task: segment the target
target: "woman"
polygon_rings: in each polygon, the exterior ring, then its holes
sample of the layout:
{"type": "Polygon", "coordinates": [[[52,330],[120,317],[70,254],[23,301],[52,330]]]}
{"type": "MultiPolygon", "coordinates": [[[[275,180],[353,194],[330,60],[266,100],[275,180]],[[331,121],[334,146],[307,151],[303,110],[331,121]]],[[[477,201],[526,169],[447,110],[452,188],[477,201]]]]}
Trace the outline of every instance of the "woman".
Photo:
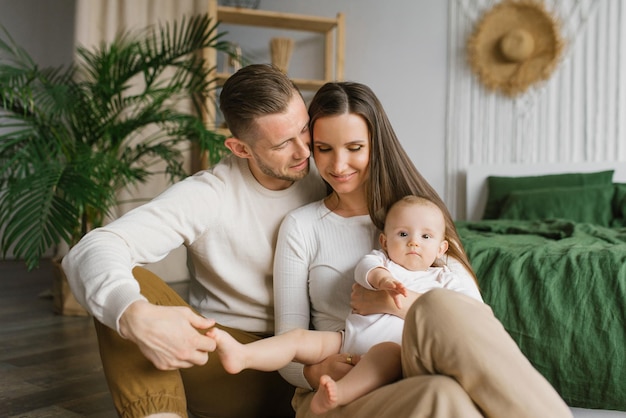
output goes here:
{"type": "MultiPolygon", "coordinates": [[[[274,269],[276,333],[280,334],[295,328],[309,328],[310,324],[316,329],[340,331],[351,309],[350,302],[354,267],[361,257],[375,248],[387,209],[396,201],[408,194],[423,196],[435,202],[443,211],[446,221],[446,239],[449,243],[447,264],[468,286],[476,286],[475,279],[450,215],[441,199],[416,169],[402,148],[379,101],[370,89],[361,83],[327,83],[317,92],[309,108],[313,153],[319,172],[328,185],[329,193],[325,199],[293,211],[284,220],[279,233],[274,269]]],[[[435,290],[422,295],[413,293],[399,310],[390,299],[364,303],[354,298],[352,302],[357,313],[391,313],[405,319],[402,352],[403,380],[379,389],[343,407],[334,410],[323,416],[456,417],[506,417],[571,416],[568,408],[551,386],[528,362],[486,305],[452,291],[435,290]]],[[[310,416],[309,407],[313,387],[324,373],[338,380],[352,367],[350,355],[338,354],[315,366],[291,365],[280,372],[289,382],[299,387],[293,402],[298,417],[310,416]]]]}

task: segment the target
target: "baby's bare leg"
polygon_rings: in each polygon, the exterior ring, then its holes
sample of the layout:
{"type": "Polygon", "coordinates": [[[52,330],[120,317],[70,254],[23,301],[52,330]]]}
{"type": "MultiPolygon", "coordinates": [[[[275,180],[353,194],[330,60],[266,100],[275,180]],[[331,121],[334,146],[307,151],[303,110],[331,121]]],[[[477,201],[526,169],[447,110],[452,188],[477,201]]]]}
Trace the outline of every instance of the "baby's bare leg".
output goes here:
{"type": "Polygon", "coordinates": [[[235,374],[245,369],[253,369],[263,371],[274,371],[286,366],[293,360],[304,364],[316,364],[330,355],[338,353],[341,343],[341,334],[337,332],[315,331],[300,329],[295,329],[281,335],[270,337],[247,344],[241,344],[226,332],[215,327],[208,331],[207,335],[215,340],[217,344],[216,351],[224,368],[228,373],[235,374]]]}
{"type": "Polygon", "coordinates": [[[227,332],[216,327],[209,329],[206,335],[212,338],[216,341],[216,351],[225,370],[231,374],[237,374],[246,368],[247,356],[246,345],[241,343],[236,340],[227,332]]]}
{"type": "Polygon", "coordinates": [[[341,405],[338,390],[338,382],[334,380],[328,375],[324,375],[320,378],[318,390],[313,397],[310,406],[311,411],[315,414],[322,414],[341,405]]]}
{"type": "Polygon", "coordinates": [[[361,359],[351,371],[338,381],[334,381],[328,376],[322,376],[318,390],[312,399],[310,407],[312,412],[316,414],[321,414],[339,406],[345,405],[377,388],[401,378],[402,374],[401,367],[401,350],[398,344],[390,342],[385,342],[373,346],[361,359]]]}

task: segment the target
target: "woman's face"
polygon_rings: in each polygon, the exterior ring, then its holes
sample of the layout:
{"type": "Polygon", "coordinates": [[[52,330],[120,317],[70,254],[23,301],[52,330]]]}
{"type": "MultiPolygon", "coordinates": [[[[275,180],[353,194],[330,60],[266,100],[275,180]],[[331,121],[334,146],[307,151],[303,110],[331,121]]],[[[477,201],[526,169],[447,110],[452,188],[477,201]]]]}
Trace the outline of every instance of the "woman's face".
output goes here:
{"type": "Polygon", "coordinates": [[[365,184],[369,174],[370,134],[366,122],[361,116],[349,113],[339,115],[324,117],[316,120],[313,131],[313,150],[315,162],[321,175],[337,194],[365,193],[365,184]]]}

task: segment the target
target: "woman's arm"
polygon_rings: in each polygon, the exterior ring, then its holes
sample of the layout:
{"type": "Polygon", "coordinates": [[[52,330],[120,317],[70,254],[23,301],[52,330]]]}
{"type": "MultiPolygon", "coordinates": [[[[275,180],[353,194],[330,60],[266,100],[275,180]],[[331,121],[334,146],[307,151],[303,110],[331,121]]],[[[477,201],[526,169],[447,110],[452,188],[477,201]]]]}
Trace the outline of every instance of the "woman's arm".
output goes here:
{"type": "MultiPolygon", "coordinates": [[[[279,233],[275,256],[274,269],[274,291],[276,334],[280,334],[295,328],[310,329],[311,316],[309,282],[309,269],[314,262],[313,258],[317,248],[308,248],[306,243],[312,243],[304,237],[310,238],[311,234],[306,225],[307,220],[304,216],[296,217],[288,215],[281,226],[279,233]]],[[[326,374],[337,380],[343,377],[353,366],[347,362],[347,356],[343,354],[335,354],[317,364],[304,366],[295,362],[280,370],[280,374],[292,385],[309,389],[316,388],[322,375],[326,374]]],[[[355,356],[353,363],[357,361],[355,356]]]]}
{"type": "MultiPolygon", "coordinates": [[[[309,329],[310,321],[310,305],[308,293],[308,270],[309,262],[301,232],[296,219],[288,214],[280,227],[274,259],[274,292],[275,330],[276,336],[296,328],[309,329]]],[[[312,389],[304,375],[303,365],[294,362],[279,371],[283,378],[295,386],[312,389]]]]}

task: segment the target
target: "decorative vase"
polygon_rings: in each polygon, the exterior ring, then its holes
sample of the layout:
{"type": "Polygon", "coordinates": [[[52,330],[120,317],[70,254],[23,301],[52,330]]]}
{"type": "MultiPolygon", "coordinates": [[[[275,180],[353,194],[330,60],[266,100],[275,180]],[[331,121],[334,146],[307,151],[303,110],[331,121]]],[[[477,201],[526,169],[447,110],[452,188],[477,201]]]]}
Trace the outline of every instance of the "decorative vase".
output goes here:
{"type": "Polygon", "coordinates": [[[271,60],[272,64],[279,68],[282,72],[286,74],[288,70],[289,63],[293,50],[294,44],[294,40],[290,38],[282,38],[278,37],[276,38],[272,38],[270,42],[271,60]]]}

